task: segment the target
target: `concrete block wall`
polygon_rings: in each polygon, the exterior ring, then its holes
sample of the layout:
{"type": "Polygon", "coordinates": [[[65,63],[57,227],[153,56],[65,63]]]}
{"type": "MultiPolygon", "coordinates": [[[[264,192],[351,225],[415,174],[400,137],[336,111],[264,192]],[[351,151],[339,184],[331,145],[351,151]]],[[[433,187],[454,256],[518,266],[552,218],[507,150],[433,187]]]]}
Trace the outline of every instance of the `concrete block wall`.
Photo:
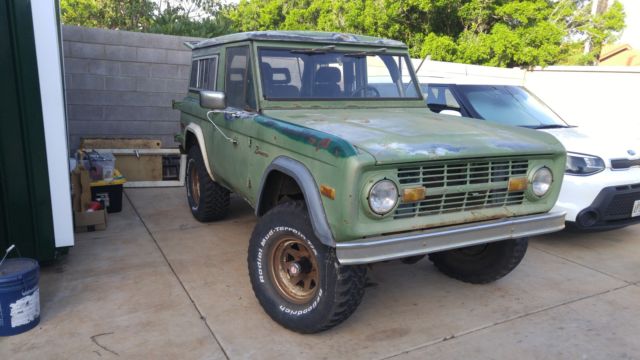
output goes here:
{"type": "Polygon", "coordinates": [[[77,148],[82,137],[156,138],[161,140],[164,147],[176,147],[172,137],[179,129],[179,113],[171,108],[171,100],[185,97],[189,79],[191,52],[182,44],[188,40],[197,40],[193,38],[69,26],[62,26],[65,78],[70,146],[72,150],[77,148]]]}

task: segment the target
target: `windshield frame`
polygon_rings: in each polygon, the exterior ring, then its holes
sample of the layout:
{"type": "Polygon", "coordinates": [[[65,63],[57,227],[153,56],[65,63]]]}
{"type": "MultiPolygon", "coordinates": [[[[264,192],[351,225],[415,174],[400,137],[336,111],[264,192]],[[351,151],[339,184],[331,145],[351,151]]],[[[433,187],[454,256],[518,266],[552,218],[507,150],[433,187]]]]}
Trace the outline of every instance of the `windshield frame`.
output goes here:
{"type": "MultiPolygon", "coordinates": [[[[261,54],[261,50],[278,50],[282,51],[293,50],[297,50],[323,47],[318,44],[296,43],[297,44],[288,43],[255,43],[255,74],[259,96],[259,101],[263,104],[262,108],[278,108],[289,107],[294,104],[308,103],[311,107],[334,108],[343,108],[353,102],[357,104],[378,107],[401,107],[405,106],[416,107],[420,106],[424,107],[423,97],[415,71],[411,60],[405,48],[398,48],[388,47],[386,51],[374,55],[400,56],[405,60],[406,68],[411,79],[406,85],[415,87],[416,97],[316,97],[270,98],[265,96],[265,92],[262,75],[262,70],[260,64],[261,54]]],[[[334,48],[325,52],[348,54],[363,52],[373,52],[381,48],[376,46],[355,44],[348,46],[342,46],[335,44],[334,48]]]]}
{"type": "MultiPolygon", "coordinates": [[[[558,114],[541,99],[525,87],[520,85],[504,84],[450,84],[449,86],[455,92],[457,97],[463,102],[463,106],[471,113],[472,117],[485,120],[497,124],[509,126],[516,126],[531,129],[543,129],[547,126],[557,125],[560,127],[564,127],[568,128],[572,127],[558,114]],[[464,90],[464,87],[478,88],[481,87],[494,87],[503,89],[509,93],[509,88],[517,88],[533,98],[544,108],[555,116],[559,122],[552,124],[546,124],[541,122],[538,126],[531,126],[515,124],[506,124],[487,118],[476,109],[467,96],[467,91],[464,90]]],[[[536,118],[537,121],[540,121],[536,118]]]]}

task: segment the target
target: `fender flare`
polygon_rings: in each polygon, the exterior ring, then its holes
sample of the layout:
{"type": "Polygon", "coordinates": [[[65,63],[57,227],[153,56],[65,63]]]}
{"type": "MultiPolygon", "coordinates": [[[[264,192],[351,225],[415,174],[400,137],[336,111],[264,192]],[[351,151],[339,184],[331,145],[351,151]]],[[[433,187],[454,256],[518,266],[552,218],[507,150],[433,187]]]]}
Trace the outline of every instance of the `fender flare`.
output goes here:
{"type": "Polygon", "coordinates": [[[257,216],[262,213],[261,209],[263,197],[263,193],[266,182],[271,172],[275,171],[279,171],[289,176],[295,180],[302,191],[306,203],[314,233],[321,243],[327,246],[335,248],[336,244],[325,214],[324,208],[317,185],[311,173],[305,165],[298,161],[285,156],[279,156],[273,160],[266,169],[263,174],[259,190],[258,202],[255,211],[257,216]]]}
{"type": "Polygon", "coordinates": [[[187,138],[186,133],[190,132],[194,135],[201,151],[202,156],[207,172],[211,178],[211,179],[215,181],[208,157],[208,154],[206,150],[206,144],[204,138],[203,132],[200,126],[194,123],[190,123],[185,127],[185,143],[187,138]]]}

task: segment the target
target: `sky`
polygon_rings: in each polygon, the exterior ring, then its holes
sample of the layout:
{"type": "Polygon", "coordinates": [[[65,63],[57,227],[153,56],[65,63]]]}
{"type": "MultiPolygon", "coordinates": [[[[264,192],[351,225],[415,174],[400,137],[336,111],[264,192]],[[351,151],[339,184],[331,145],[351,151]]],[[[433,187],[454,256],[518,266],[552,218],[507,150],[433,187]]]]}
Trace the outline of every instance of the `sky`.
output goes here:
{"type": "Polygon", "coordinates": [[[640,49],[640,0],[619,0],[624,6],[626,17],[625,21],[626,27],[622,34],[621,39],[617,42],[622,44],[627,43],[631,45],[636,49],[640,49]]]}

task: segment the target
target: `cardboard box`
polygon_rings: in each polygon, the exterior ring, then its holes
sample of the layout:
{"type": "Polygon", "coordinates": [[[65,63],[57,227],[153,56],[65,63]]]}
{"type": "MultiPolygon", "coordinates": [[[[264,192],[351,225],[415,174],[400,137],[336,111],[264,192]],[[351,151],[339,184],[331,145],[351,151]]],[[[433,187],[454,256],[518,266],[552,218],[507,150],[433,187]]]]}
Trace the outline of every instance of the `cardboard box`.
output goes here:
{"type": "Polygon", "coordinates": [[[107,211],[103,209],[89,212],[86,211],[92,201],[91,192],[91,181],[88,170],[81,166],[77,166],[73,171],[71,175],[72,195],[72,203],[74,214],[74,226],[75,232],[83,232],[105,230],[107,223],[107,211]]]}
{"type": "Polygon", "coordinates": [[[74,222],[75,232],[86,232],[104,230],[106,229],[107,221],[107,214],[106,210],[98,210],[90,212],[74,212],[74,222]]]}
{"type": "Polygon", "coordinates": [[[74,212],[82,212],[86,211],[91,201],[91,181],[88,170],[83,167],[79,166],[73,170],[71,177],[72,191],[72,203],[74,212]]]}

